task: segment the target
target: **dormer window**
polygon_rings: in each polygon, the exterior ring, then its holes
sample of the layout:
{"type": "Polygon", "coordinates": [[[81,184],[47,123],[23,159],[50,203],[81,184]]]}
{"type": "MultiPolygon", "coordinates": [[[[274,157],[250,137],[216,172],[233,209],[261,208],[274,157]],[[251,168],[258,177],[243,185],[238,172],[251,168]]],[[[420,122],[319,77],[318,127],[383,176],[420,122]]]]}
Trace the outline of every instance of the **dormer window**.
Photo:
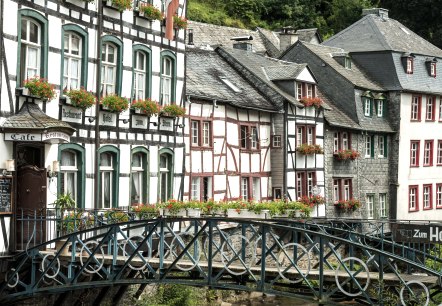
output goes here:
{"type": "Polygon", "coordinates": [[[361,99],[363,104],[363,108],[364,116],[369,117],[371,117],[373,114],[373,100],[374,96],[373,95],[370,91],[367,91],[363,93],[361,99]]]}
{"type": "Polygon", "coordinates": [[[428,73],[430,77],[436,77],[436,71],[437,59],[435,58],[426,58],[425,64],[427,69],[427,73],[428,73]]]}
{"type": "Polygon", "coordinates": [[[350,57],[345,57],[344,66],[346,69],[351,69],[352,62],[350,57]]]}
{"type": "Polygon", "coordinates": [[[406,73],[409,74],[413,74],[413,58],[411,57],[407,57],[407,62],[406,73]]]}
{"type": "Polygon", "coordinates": [[[432,62],[430,66],[430,76],[435,77],[436,77],[436,62],[432,62]]]}

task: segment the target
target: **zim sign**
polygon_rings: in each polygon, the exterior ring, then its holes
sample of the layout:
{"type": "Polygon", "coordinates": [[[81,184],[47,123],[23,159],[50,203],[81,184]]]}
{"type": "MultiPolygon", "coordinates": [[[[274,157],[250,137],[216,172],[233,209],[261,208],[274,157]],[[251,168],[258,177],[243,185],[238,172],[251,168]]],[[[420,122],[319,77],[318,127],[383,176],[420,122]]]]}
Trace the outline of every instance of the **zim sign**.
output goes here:
{"type": "Polygon", "coordinates": [[[430,224],[426,225],[404,224],[393,224],[392,227],[393,240],[396,242],[426,243],[442,243],[442,225],[436,225],[430,224]]]}

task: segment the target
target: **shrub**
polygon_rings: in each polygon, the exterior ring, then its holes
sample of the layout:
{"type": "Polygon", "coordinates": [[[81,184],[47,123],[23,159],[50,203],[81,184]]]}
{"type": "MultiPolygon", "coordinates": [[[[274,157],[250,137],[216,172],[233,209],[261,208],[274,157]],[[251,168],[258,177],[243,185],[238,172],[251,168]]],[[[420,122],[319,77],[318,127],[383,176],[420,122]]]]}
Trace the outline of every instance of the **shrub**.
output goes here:
{"type": "Polygon", "coordinates": [[[103,97],[101,101],[101,104],[109,109],[109,111],[115,112],[119,112],[120,113],[125,110],[128,109],[129,103],[127,99],[114,94],[103,97]]]}
{"type": "Polygon", "coordinates": [[[82,89],[75,89],[65,92],[64,94],[70,98],[73,106],[80,108],[84,110],[94,105],[95,103],[95,97],[91,92],[85,91],[87,90],[80,88],[82,89]]]}
{"type": "Polygon", "coordinates": [[[185,108],[179,106],[175,104],[171,104],[163,107],[162,108],[160,111],[160,115],[165,116],[175,117],[179,117],[184,116],[186,112],[185,108]]]}
{"type": "Polygon", "coordinates": [[[28,89],[31,96],[32,95],[38,97],[42,99],[51,100],[55,98],[56,94],[54,85],[49,83],[45,79],[35,76],[35,77],[25,80],[24,85],[24,87],[28,89]]]}
{"type": "Polygon", "coordinates": [[[159,103],[150,99],[145,99],[147,100],[139,100],[132,102],[131,107],[131,108],[140,110],[141,112],[142,113],[148,115],[146,116],[151,116],[159,113],[160,109],[159,103]]]}

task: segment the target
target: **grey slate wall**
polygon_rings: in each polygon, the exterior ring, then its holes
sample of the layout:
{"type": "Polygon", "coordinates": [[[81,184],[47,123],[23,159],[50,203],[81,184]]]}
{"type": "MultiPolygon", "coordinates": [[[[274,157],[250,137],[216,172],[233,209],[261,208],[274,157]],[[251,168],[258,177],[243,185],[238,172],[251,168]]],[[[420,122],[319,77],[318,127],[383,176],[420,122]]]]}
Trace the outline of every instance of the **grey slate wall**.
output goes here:
{"type": "Polygon", "coordinates": [[[272,183],[272,187],[278,187],[282,188],[282,192],[284,192],[283,188],[285,172],[284,169],[284,158],[285,152],[284,147],[286,140],[284,137],[284,114],[280,113],[272,114],[272,125],[274,129],[271,134],[281,135],[281,148],[277,149],[271,149],[271,169],[272,183]]]}

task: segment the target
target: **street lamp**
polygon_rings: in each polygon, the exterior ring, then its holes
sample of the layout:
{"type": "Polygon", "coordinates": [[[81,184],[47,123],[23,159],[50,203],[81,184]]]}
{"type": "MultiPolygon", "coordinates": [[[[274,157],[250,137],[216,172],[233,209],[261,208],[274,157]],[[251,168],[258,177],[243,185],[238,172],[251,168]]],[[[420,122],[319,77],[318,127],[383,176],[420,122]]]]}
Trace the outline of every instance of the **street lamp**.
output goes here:
{"type": "MultiPolygon", "coordinates": [[[[321,188],[319,186],[315,185],[312,189],[312,193],[314,197],[316,197],[320,195],[321,193],[321,188]]],[[[316,203],[317,211],[317,217],[319,217],[319,205],[320,204],[316,203]]]]}

